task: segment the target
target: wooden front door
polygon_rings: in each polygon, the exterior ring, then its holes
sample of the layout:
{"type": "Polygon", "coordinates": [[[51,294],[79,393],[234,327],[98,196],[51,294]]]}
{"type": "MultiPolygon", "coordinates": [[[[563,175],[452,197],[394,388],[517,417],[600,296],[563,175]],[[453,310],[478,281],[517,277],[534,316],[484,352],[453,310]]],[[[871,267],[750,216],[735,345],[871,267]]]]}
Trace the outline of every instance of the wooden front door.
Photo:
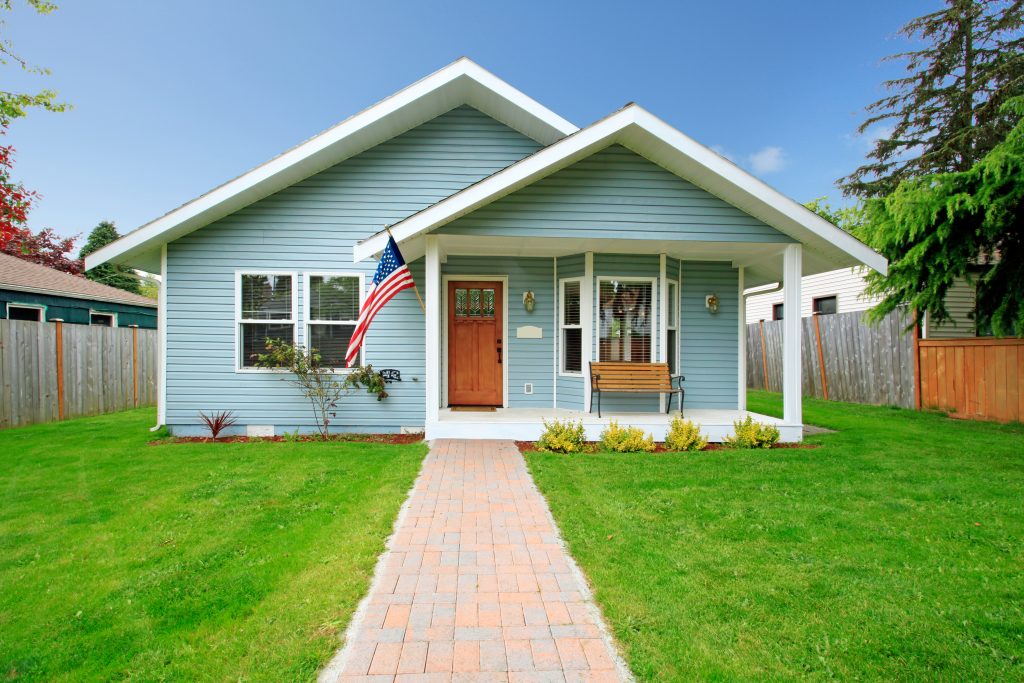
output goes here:
{"type": "Polygon", "coordinates": [[[450,281],[448,286],[448,403],[452,406],[503,406],[503,283],[499,281],[450,281]]]}

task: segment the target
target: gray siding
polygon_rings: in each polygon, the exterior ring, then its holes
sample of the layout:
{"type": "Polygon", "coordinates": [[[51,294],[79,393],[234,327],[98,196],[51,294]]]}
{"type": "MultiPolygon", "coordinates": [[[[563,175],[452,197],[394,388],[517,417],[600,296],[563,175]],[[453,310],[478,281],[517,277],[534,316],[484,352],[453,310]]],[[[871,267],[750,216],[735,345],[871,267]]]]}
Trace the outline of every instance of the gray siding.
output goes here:
{"type": "Polygon", "coordinates": [[[738,397],[738,272],[728,264],[711,262],[682,262],[683,273],[681,287],[681,369],[686,378],[686,405],[695,408],[736,408],[738,397]],[[720,299],[719,313],[713,314],[705,307],[705,295],[715,293],[720,299]]]}
{"type": "MultiPolygon", "coordinates": [[[[510,258],[494,259],[466,256],[452,256],[442,266],[442,275],[481,275],[508,276],[508,337],[505,342],[508,379],[508,407],[550,407],[553,403],[554,369],[554,333],[553,258],[510,258]],[[543,339],[520,339],[516,337],[516,328],[527,325],[536,326],[543,329],[543,339]],[[536,295],[536,304],[533,313],[527,313],[522,304],[522,293],[531,289],[536,295]],[[534,384],[533,395],[524,394],[524,383],[534,384]]],[[[442,358],[442,374],[447,372],[446,358],[442,358]]]]}
{"type": "Polygon", "coordinates": [[[440,228],[440,234],[613,238],[692,240],[785,243],[793,240],[744,212],[619,145],[614,145],[567,168],[440,228]]]}
{"type": "MultiPolygon", "coordinates": [[[[352,244],[526,156],[540,145],[469,107],[461,107],[174,242],[168,246],[168,316],[167,423],[183,434],[198,424],[198,410],[234,410],[241,424],[273,424],[285,428],[312,425],[308,403],[276,374],[241,373],[235,372],[234,275],[236,269],[294,270],[300,274],[311,271],[362,271],[369,283],[375,263],[352,264],[352,244]]],[[[400,368],[404,382],[390,386],[391,397],[380,403],[362,392],[345,398],[335,424],[340,429],[377,431],[424,423],[424,319],[413,292],[403,292],[379,314],[367,338],[366,361],[378,368],[400,368]]],[[[416,278],[423,282],[422,260],[410,265],[416,278]]],[[[300,290],[299,340],[303,340],[301,312],[304,293],[300,290]]]]}

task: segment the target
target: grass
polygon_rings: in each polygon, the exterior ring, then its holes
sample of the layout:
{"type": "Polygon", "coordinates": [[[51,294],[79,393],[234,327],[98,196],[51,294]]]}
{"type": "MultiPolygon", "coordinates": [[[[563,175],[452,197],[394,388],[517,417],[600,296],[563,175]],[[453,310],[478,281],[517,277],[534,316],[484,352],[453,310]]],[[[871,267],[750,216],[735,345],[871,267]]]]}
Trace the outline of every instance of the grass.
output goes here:
{"type": "Polygon", "coordinates": [[[422,444],[402,446],[355,443],[268,443],[147,445],[153,410],[137,411],[0,432],[0,674],[14,680],[311,680],[339,644],[339,636],[366,589],[377,557],[426,450],[422,444]]]}
{"type": "MultiPolygon", "coordinates": [[[[664,454],[528,455],[529,465],[630,663],[640,680],[772,680],[796,678],[862,680],[1023,680],[1024,671],[1024,427],[952,420],[938,414],[805,400],[805,421],[840,431],[808,439],[821,448],[664,454]]],[[[749,409],[766,414],[781,415],[781,397],[752,391],[749,409]]]]}

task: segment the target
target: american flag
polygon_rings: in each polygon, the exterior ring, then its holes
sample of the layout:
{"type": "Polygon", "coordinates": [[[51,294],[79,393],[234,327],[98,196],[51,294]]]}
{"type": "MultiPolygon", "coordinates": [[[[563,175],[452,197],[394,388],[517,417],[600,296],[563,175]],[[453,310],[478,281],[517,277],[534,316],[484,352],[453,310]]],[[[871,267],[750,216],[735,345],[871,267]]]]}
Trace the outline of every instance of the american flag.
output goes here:
{"type": "Polygon", "coordinates": [[[361,307],[356,327],[350,340],[346,356],[347,367],[351,367],[356,361],[366,333],[376,314],[385,304],[399,292],[415,286],[412,276],[392,236],[389,234],[388,244],[382,254],[373,279],[373,284],[361,307]]]}

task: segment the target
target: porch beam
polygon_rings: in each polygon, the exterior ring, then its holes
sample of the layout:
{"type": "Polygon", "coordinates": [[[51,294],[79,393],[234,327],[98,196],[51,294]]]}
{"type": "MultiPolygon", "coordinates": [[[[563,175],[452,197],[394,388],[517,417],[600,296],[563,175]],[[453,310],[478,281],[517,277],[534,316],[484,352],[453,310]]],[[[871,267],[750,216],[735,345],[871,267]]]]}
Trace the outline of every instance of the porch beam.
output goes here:
{"type": "Polygon", "coordinates": [[[784,286],[783,329],[783,383],[784,423],[788,425],[802,425],[801,334],[801,287],[802,265],[802,244],[791,244],[786,247],[784,253],[783,282],[784,286]]]}
{"type": "Polygon", "coordinates": [[[426,338],[425,355],[426,383],[426,424],[428,429],[439,420],[440,399],[440,317],[441,292],[440,261],[438,237],[433,234],[425,237],[425,316],[426,338]]]}

